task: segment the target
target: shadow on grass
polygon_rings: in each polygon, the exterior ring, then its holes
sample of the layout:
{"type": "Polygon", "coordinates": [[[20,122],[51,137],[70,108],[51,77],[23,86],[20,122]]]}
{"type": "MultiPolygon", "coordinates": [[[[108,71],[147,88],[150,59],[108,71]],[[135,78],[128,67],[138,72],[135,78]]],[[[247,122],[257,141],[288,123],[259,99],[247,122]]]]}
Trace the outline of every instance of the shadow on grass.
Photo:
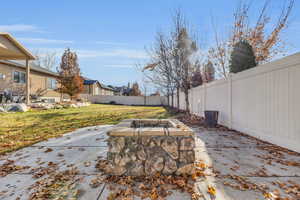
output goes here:
{"type": "Polygon", "coordinates": [[[50,120],[54,118],[58,118],[72,116],[80,114],[79,112],[69,113],[57,112],[53,112],[55,113],[45,113],[37,115],[36,117],[40,118],[42,120],[50,120]]]}

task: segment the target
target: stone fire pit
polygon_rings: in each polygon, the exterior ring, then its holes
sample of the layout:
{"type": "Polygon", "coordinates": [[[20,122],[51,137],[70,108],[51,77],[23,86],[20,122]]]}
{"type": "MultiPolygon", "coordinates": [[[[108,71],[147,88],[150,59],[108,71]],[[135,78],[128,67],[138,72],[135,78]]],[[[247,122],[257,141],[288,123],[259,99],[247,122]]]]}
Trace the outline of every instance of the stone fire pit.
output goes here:
{"type": "Polygon", "coordinates": [[[178,174],[176,175],[188,174],[192,172],[195,157],[194,146],[195,148],[194,134],[191,129],[176,119],[165,119],[161,120],[151,119],[127,119],[118,124],[115,128],[108,132],[109,137],[108,142],[109,149],[107,155],[108,164],[105,170],[106,173],[112,175],[124,175],[135,176],[152,175],[158,172],[165,174],[178,174]]]}

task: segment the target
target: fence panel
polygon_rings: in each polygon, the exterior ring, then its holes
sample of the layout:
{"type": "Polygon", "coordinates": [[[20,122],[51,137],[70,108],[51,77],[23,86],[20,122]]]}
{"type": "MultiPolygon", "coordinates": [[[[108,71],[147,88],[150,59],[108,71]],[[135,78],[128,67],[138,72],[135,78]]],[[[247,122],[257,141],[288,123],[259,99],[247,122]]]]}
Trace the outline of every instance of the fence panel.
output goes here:
{"type": "MultiPolygon", "coordinates": [[[[191,89],[189,94],[190,100],[190,108],[192,113],[203,117],[203,110],[218,110],[220,114],[219,117],[219,123],[272,143],[300,152],[300,58],[300,53],[298,53],[273,62],[272,62],[232,75],[226,80],[220,80],[191,89]]],[[[180,92],[180,109],[185,109],[185,101],[183,92],[180,92]]]]}
{"type": "Polygon", "coordinates": [[[219,122],[220,124],[228,126],[229,119],[228,112],[228,82],[225,80],[219,80],[217,81],[210,83],[212,84],[207,84],[206,89],[206,110],[215,110],[219,111],[219,122]]]}
{"type": "Polygon", "coordinates": [[[152,106],[165,105],[167,104],[167,100],[166,97],[156,96],[147,96],[146,98],[142,96],[111,96],[99,95],[95,95],[93,96],[89,96],[88,99],[90,101],[93,103],[113,103],[127,105],[147,105],[152,106]]]}

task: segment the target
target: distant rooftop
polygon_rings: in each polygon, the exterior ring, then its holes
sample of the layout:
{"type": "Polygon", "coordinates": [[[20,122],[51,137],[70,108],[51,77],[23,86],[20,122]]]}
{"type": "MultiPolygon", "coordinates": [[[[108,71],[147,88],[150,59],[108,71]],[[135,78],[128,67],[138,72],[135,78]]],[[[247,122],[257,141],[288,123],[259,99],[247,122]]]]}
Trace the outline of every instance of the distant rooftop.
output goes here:
{"type": "Polygon", "coordinates": [[[94,85],[92,84],[99,82],[96,80],[87,80],[85,79],[83,84],[86,85],[94,85]]]}
{"type": "Polygon", "coordinates": [[[93,80],[86,77],[82,77],[84,80],[84,85],[92,85],[96,83],[100,83],[98,84],[103,88],[110,90],[113,90],[114,92],[114,89],[108,86],[106,86],[106,85],[101,83],[97,80],[93,80]]]}

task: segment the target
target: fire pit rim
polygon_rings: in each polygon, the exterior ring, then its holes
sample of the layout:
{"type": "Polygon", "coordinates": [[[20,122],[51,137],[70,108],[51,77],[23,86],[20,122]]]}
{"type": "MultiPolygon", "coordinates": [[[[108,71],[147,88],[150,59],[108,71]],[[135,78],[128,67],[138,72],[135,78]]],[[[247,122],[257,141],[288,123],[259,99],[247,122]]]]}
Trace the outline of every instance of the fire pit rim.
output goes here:
{"type": "Polygon", "coordinates": [[[194,134],[193,130],[187,126],[183,123],[176,119],[127,119],[123,120],[107,133],[110,136],[193,136],[194,134]],[[139,121],[155,123],[166,122],[170,123],[171,127],[166,128],[160,127],[140,127],[138,128],[132,127],[133,122],[137,122],[135,121],[139,121]]]}

